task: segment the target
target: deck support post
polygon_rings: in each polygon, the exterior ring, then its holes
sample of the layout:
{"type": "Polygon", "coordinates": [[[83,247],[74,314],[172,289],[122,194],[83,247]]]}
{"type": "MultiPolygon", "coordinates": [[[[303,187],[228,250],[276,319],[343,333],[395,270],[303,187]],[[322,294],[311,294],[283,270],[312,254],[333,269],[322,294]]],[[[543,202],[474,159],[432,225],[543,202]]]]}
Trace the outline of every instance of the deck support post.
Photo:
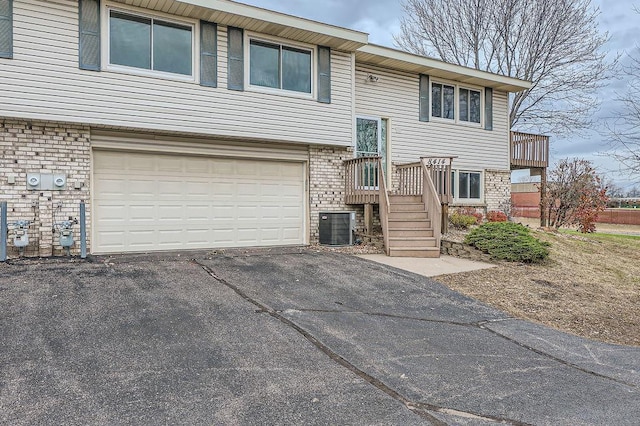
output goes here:
{"type": "Polygon", "coordinates": [[[444,234],[448,233],[448,229],[449,209],[449,204],[447,203],[442,203],[441,206],[442,206],[441,227],[441,233],[444,234]]]}
{"type": "Polygon", "coordinates": [[[373,204],[365,204],[364,207],[364,216],[365,234],[368,235],[372,235],[373,227],[373,204]]]}
{"type": "Polygon", "coordinates": [[[547,196],[547,172],[546,167],[540,168],[540,226],[543,228],[548,225],[547,220],[547,213],[546,208],[547,204],[546,200],[547,196]]]}

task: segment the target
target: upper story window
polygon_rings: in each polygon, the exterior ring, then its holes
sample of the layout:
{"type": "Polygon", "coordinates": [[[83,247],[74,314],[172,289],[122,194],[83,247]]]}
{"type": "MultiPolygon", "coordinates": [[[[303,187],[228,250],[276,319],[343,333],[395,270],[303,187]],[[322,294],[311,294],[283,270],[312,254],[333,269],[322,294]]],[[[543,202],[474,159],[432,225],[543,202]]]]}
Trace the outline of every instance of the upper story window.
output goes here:
{"type": "Polygon", "coordinates": [[[0,58],[13,58],[13,0],[0,0],[0,58]]]}
{"type": "Polygon", "coordinates": [[[432,87],[432,105],[431,116],[448,119],[455,120],[455,87],[450,85],[433,82],[432,87]]]}
{"type": "Polygon", "coordinates": [[[193,26],[175,23],[153,18],[110,10],[109,15],[109,64],[113,65],[193,77],[193,26]]]}
{"type": "Polygon", "coordinates": [[[481,92],[478,90],[459,88],[459,120],[468,122],[477,123],[481,123],[481,92]]]}
{"type": "Polygon", "coordinates": [[[480,125],[482,118],[482,92],[478,89],[464,87],[453,84],[442,83],[437,81],[431,83],[431,117],[480,125]]]}
{"type": "Polygon", "coordinates": [[[249,85],[308,94],[312,93],[313,78],[312,65],[313,50],[251,39],[249,45],[249,85]]]}

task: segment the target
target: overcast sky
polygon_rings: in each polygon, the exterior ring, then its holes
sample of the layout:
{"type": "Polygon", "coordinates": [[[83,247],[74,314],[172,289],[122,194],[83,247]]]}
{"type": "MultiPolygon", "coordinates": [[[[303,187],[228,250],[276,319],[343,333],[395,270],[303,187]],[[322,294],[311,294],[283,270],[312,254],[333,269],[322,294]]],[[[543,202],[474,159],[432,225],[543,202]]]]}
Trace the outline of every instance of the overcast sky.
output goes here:
{"type": "MultiPolygon", "coordinates": [[[[326,0],[321,2],[317,0],[242,0],[241,2],[285,13],[369,33],[369,42],[394,47],[393,35],[400,31],[400,21],[404,13],[400,0],[326,0]]],[[[551,135],[552,162],[562,158],[571,157],[585,158],[594,162],[602,173],[622,186],[628,186],[629,179],[618,174],[616,164],[603,154],[608,148],[605,141],[595,130],[603,127],[603,120],[613,115],[617,106],[613,101],[616,92],[622,92],[627,84],[623,81],[617,81],[601,93],[602,104],[600,110],[594,114],[594,130],[586,133],[579,138],[557,138],[551,135]]],[[[640,0],[592,0],[593,5],[600,8],[600,24],[602,31],[608,31],[612,38],[606,47],[612,52],[630,52],[640,44],[640,15],[634,12],[634,5],[640,7],[640,0]]],[[[514,180],[518,180],[521,176],[514,176],[514,180]]]]}

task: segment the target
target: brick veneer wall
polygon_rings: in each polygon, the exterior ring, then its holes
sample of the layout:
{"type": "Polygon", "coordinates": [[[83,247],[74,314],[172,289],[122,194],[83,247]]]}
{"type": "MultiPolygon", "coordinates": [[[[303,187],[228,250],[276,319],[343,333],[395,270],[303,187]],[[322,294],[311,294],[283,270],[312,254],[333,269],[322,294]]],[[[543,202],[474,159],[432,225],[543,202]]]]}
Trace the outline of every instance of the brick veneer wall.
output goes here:
{"type": "Polygon", "coordinates": [[[508,170],[485,170],[485,201],[487,211],[505,211],[505,213],[510,213],[511,197],[511,172],[508,170]]]}
{"type": "Polygon", "coordinates": [[[310,186],[309,190],[310,204],[310,244],[319,243],[319,213],[327,211],[356,211],[357,231],[362,232],[364,225],[364,213],[363,206],[352,206],[344,204],[345,192],[345,172],[344,161],[353,158],[353,148],[328,147],[310,146],[309,151],[309,176],[310,186]]]}
{"type": "MultiPolygon", "coordinates": [[[[79,218],[79,205],[82,200],[89,201],[90,175],[90,133],[88,127],[69,124],[4,119],[0,119],[0,199],[8,203],[8,223],[18,220],[29,220],[33,222],[29,229],[30,244],[23,253],[28,256],[42,256],[60,255],[65,252],[58,244],[58,235],[52,231],[54,223],[71,218],[79,218]],[[65,190],[59,191],[27,190],[26,173],[64,173],[67,177],[67,185],[65,190]],[[9,177],[15,178],[15,183],[9,184],[9,177]],[[77,183],[81,188],[75,189],[77,183]]],[[[13,247],[13,236],[10,231],[8,242],[8,257],[16,257],[19,251],[13,247]]],[[[74,238],[76,243],[72,249],[73,254],[79,254],[79,225],[74,225],[74,238]]],[[[90,229],[90,208],[87,202],[87,229],[90,229]]]]}

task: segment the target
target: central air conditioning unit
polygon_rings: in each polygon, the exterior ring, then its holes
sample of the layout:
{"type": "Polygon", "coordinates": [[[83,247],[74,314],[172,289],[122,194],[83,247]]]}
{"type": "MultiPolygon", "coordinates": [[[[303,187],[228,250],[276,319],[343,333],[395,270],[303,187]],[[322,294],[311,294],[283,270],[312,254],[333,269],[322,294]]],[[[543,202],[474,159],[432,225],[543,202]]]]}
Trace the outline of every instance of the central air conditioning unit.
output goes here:
{"type": "Polygon", "coordinates": [[[356,216],[355,212],[321,212],[319,215],[319,243],[323,245],[344,246],[353,244],[353,237],[356,227],[356,216]]]}

